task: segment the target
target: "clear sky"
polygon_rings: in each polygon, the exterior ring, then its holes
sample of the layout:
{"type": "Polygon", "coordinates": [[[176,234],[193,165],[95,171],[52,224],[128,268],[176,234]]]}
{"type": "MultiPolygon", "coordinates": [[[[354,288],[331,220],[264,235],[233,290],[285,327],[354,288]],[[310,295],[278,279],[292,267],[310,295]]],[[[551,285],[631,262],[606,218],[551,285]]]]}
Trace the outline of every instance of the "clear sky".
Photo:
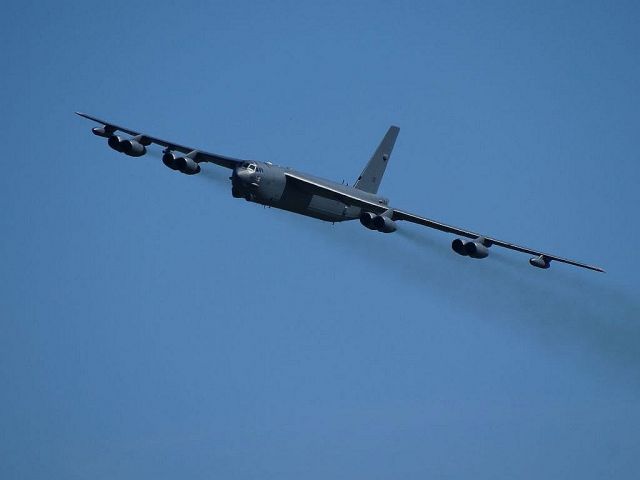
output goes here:
{"type": "Polygon", "coordinates": [[[640,474],[640,315],[638,206],[640,202],[640,10],[637,2],[256,2],[3,2],[1,26],[0,131],[3,149],[0,226],[0,478],[207,479],[389,479],[638,478],[640,474]],[[603,266],[605,275],[554,263],[548,272],[529,267],[527,255],[495,250],[486,261],[457,257],[450,249],[451,236],[408,224],[390,236],[368,231],[357,222],[332,225],[231,198],[228,171],[210,164],[200,176],[183,176],[164,167],[157,154],[135,159],[119,155],[90,133],[91,123],[72,114],[78,109],[174,141],[233,156],[268,160],[351,184],[391,123],[402,127],[381,191],[399,208],[510,241],[603,266]]]}

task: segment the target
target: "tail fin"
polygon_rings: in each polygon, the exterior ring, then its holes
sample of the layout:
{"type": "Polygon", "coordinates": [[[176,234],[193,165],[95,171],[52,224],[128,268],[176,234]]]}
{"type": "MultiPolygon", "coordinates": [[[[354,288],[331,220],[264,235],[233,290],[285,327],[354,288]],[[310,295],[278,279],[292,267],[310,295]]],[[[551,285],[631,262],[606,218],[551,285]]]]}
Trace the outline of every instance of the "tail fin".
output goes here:
{"type": "Polygon", "coordinates": [[[399,127],[391,126],[359,177],[354,186],[356,188],[369,193],[377,193],[380,184],[397,137],[399,131],[399,127]]]}

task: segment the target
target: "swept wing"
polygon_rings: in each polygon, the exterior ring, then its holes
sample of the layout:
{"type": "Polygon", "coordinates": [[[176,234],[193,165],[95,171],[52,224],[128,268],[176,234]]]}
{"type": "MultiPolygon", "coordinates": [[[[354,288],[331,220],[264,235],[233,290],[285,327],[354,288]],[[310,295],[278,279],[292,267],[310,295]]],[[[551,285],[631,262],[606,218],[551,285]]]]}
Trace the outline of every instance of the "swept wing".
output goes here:
{"type": "Polygon", "coordinates": [[[105,121],[84,113],[75,112],[80,116],[104,125],[112,133],[120,131],[133,136],[141,136],[146,144],[155,144],[164,147],[169,150],[176,151],[186,154],[191,154],[191,158],[196,162],[209,162],[231,169],[236,168],[243,160],[207,152],[161,139],[123,127],[105,121]]]}
{"type": "Polygon", "coordinates": [[[474,240],[480,239],[482,244],[487,247],[494,245],[536,256],[544,264],[552,260],[600,272],[605,272],[601,268],[539,251],[531,248],[524,247],[490,237],[457,227],[449,225],[384,205],[323,185],[287,171],[286,176],[297,187],[306,192],[339,201],[347,205],[359,207],[366,211],[379,215],[390,215],[393,221],[406,221],[474,240]]]}

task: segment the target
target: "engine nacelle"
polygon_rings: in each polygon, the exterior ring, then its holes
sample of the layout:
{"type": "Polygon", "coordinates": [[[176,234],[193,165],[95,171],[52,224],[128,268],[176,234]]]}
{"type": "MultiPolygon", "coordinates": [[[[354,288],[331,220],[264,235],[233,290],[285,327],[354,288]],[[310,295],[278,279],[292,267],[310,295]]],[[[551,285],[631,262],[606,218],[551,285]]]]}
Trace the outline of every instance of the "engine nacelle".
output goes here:
{"type": "Polygon", "coordinates": [[[465,241],[459,238],[457,238],[452,242],[451,243],[451,247],[458,255],[462,255],[464,257],[468,256],[467,251],[464,247],[465,241]]]}
{"type": "Polygon", "coordinates": [[[121,141],[119,147],[121,152],[127,155],[137,157],[144,155],[146,152],[146,147],[136,140],[130,139],[121,141]]]}
{"type": "Polygon", "coordinates": [[[362,212],[360,216],[360,221],[362,225],[369,229],[374,230],[377,228],[373,225],[376,215],[370,212],[362,212]]]}
{"type": "Polygon", "coordinates": [[[458,238],[452,241],[452,249],[458,254],[463,256],[467,256],[468,255],[465,248],[465,244],[466,242],[461,239],[458,238]]]}
{"type": "Polygon", "coordinates": [[[478,259],[485,258],[489,255],[489,251],[487,247],[481,243],[472,241],[465,244],[465,249],[469,257],[478,259]]]}
{"type": "MultiPolygon", "coordinates": [[[[124,153],[130,156],[137,157],[144,155],[147,151],[145,145],[151,144],[141,136],[128,139],[124,139],[117,135],[110,135],[108,139],[108,145],[113,149],[119,152],[124,153]]],[[[108,132],[108,127],[103,128],[93,129],[94,133],[100,136],[105,136],[102,134],[108,132]]]]}
{"type": "Polygon", "coordinates": [[[173,170],[177,170],[179,169],[176,163],[177,158],[174,153],[169,152],[165,152],[162,158],[163,163],[168,167],[173,170]]]}
{"type": "Polygon", "coordinates": [[[531,258],[529,261],[530,264],[535,267],[545,269],[549,268],[550,264],[550,260],[545,257],[544,255],[539,255],[541,256],[531,258]]]}
{"type": "Polygon", "coordinates": [[[452,242],[452,249],[460,255],[478,259],[484,258],[489,255],[489,251],[487,246],[486,246],[480,241],[463,240],[458,238],[452,242]]]}
{"type": "Polygon", "coordinates": [[[395,222],[388,217],[384,216],[375,216],[373,219],[373,227],[380,232],[385,233],[390,233],[395,232],[397,228],[395,222]]]}
{"type": "Polygon", "coordinates": [[[125,140],[121,137],[117,135],[110,135],[108,139],[108,145],[113,149],[117,151],[122,153],[123,151],[121,146],[124,141],[125,140]]]}
{"type": "Polygon", "coordinates": [[[108,137],[112,135],[114,131],[113,127],[106,126],[104,127],[96,127],[92,129],[92,131],[95,135],[107,138],[108,137]]]}
{"type": "Polygon", "coordinates": [[[360,221],[362,225],[369,229],[379,231],[385,233],[390,233],[396,231],[397,228],[395,222],[388,217],[387,216],[377,215],[371,212],[365,212],[367,211],[361,213],[360,217],[360,221]]]}
{"type": "Polygon", "coordinates": [[[178,170],[185,174],[191,175],[199,173],[201,169],[200,165],[192,159],[188,157],[180,157],[175,160],[175,164],[178,170]]]}

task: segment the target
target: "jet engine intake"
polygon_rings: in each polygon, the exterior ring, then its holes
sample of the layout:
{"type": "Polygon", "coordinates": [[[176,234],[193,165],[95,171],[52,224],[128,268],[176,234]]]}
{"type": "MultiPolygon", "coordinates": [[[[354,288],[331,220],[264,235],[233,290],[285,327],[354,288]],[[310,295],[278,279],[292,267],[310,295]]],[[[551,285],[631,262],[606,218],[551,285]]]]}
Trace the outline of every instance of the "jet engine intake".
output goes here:
{"type": "MultiPolygon", "coordinates": [[[[108,145],[113,149],[119,152],[124,153],[130,156],[137,157],[144,155],[146,152],[146,145],[151,144],[144,137],[138,136],[128,139],[124,139],[117,135],[111,134],[108,139],[108,145]]],[[[94,134],[101,136],[104,136],[108,131],[107,127],[94,130],[94,134]]]]}
{"type": "Polygon", "coordinates": [[[202,170],[199,164],[189,157],[178,157],[173,153],[169,151],[165,151],[162,158],[163,163],[169,168],[173,170],[177,170],[184,174],[191,175],[199,173],[202,170]]]}
{"type": "Polygon", "coordinates": [[[390,233],[396,231],[397,227],[395,222],[390,218],[386,216],[382,215],[377,215],[371,212],[365,212],[367,211],[361,213],[360,217],[360,221],[362,225],[371,230],[376,230],[380,232],[386,233],[390,233]]]}
{"type": "Polygon", "coordinates": [[[119,147],[124,154],[135,157],[143,156],[146,152],[146,147],[136,140],[132,139],[128,140],[121,141],[119,147]]]}
{"type": "Polygon", "coordinates": [[[374,230],[377,228],[373,225],[374,219],[376,215],[370,212],[362,212],[360,216],[360,221],[362,225],[369,229],[374,230]]]}
{"type": "Polygon", "coordinates": [[[169,152],[165,152],[163,155],[162,160],[164,164],[168,167],[173,170],[177,170],[179,169],[176,163],[177,158],[174,153],[169,152]]]}
{"type": "Polygon", "coordinates": [[[199,164],[192,159],[188,157],[180,157],[175,160],[175,164],[178,170],[183,173],[189,175],[198,174],[201,170],[199,164]]]}
{"type": "Polygon", "coordinates": [[[390,233],[395,232],[397,228],[395,222],[388,217],[384,216],[375,216],[373,219],[373,227],[380,232],[385,233],[390,233]]]}
{"type": "Polygon", "coordinates": [[[113,149],[117,151],[123,153],[122,146],[121,146],[124,141],[125,140],[121,137],[117,135],[110,135],[108,139],[108,145],[113,149]]]}
{"type": "Polygon", "coordinates": [[[485,258],[490,254],[487,247],[481,243],[477,242],[467,242],[465,245],[465,249],[469,257],[478,259],[485,258]]]}
{"type": "Polygon", "coordinates": [[[458,238],[458,239],[453,240],[452,245],[453,250],[460,255],[478,259],[484,258],[488,256],[489,252],[488,247],[483,244],[482,241],[476,240],[475,241],[469,240],[463,240],[458,238]]]}
{"type": "Polygon", "coordinates": [[[468,255],[465,248],[465,243],[466,242],[461,239],[458,238],[452,241],[452,249],[458,254],[463,256],[467,256],[468,255]]]}

